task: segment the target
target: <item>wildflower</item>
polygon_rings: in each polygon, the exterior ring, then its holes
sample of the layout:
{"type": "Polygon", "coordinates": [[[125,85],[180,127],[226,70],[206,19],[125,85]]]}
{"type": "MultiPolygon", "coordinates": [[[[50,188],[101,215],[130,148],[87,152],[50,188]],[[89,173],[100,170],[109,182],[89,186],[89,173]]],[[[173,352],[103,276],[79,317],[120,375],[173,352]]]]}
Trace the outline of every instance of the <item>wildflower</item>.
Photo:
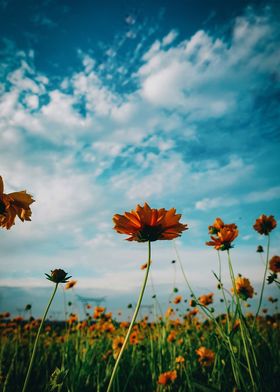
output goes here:
{"type": "Polygon", "coordinates": [[[200,347],[200,348],[196,350],[197,355],[199,356],[198,360],[201,365],[204,366],[211,366],[211,365],[214,361],[215,357],[215,353],[211,350],[203,346],[200,347]]]}
{"type": "Polygon", "coordinates": [[[179,223],[181,215],[176,213],[176,209],[165,210],[164,208],[159,209],[151,209],[149,205],[146,202],[144,206],[137,205],[136,209],[130,212],[126,212],[122,215],[117,214],[113,216],[114,228],[118,233],[130,235],[126,240],[142,242],[161,240],[171,240],[181,235],[182,231],[187,230],[187,225],[179,223]]]}
{"type": "Polygon", "coordinates": [[[208,293],[210,294],[200,296],[198,299],[200,303],[201,304],[205,306],[206,306],[213,303],[213,297],[214,293],[208,293]]]}
{"type": "Polygon", "coordinates": [[[177,363],[181,363],[185,362],[185,360],[183,356],[178,356],[177,358],[176,356],[175,362],[177,363]]]}
{"type": "Polygon", "coordinates": [[[138,332],[134,331],[135,332],[132,332],[129,338],[130,344],[135,345],[137,345],[139,342],[138,336],[138,332]]]}
{"type": "Polygon", "coordinates": [[[262,234],[267,235],[276,227],[277,223],[273,215],[267,216],[263,214],[256,220],[256,221],[253,227],[258,233],[262,235],[262,234]]]}
{"type": "Polygon", "coordinates": [[[169,307],[166,312],[165,315],[166,318],[168,318],[172,316],[173,314],[174,316],[174,310],[170,307],[169,307]]]}
{"type": "Polygon", "coordinates": [[[113,354],[114,359],[117,359],[118,356],[122,347],[124,342],[124,338],[120,336],[119,336],[115,338],[114,339],[112,344],[113,354]]]}
{"type": "Polygon", "coordinates": [[[57,284],[60,283],[65,283],[72,277],[70,276],[67,277],[67,273],[64,270],[60,269],[56,269],[51,271],[51,275],[47,274],[45,274],[47,277],[47,279],[57,284]]]}
{"type": "Polygon", "coordinates": [[[160,375],[158,380],[158,384],[162,385],[166,385],[170,384],[176,380],[177,376],[177,371],[175,370],[171,371],[168,371],[161,374],[160,375]]]}
{"type": "Polygon", "coordinates": [[[103,307],[97,306],[94,308],[94,312],[93,317],[95,319],[99,318],[102,314],[103,312],[104,314],[105,308],[103,307]]]}
{"type": "Polygon", "coordinates": [[[2,177],[0,175],[0,227],[10,229],[12,225],[14,225],[15,220],[16,216],[22,221],[31,221],[30,217],[32,213],[29,206],[36,200],[33,200],[31,195],[27,194],[26,191],[23,191],[6,194],[4,192],[4,186],[2,177]]]}
{"type": "Polygon", "coordinates": [[[167,339],[167,341],[171,343],[175,341],[176,339],[176,335],[177,335],[175,331],[173,329],[168,336],[167,339]]]}
{"type": "MultiPolygon", "coordinates": [[[[249,279],[245,278],[241,276],[237,276],[235,280],[235,285],[237,294],[244,300],[247,300],[248,298],[252,298],[254,293],[254,290],[250,283],[249,279]]],[[[231,291],[234,292],[234,290],[232,287],[231,291]]]]}
{"type": "Polygon", "coordinates": [[[212,234],[211,237],[212,241],[206,242],[206,245],[211,246],[215,246],[213,247],[217,250],[221,250],[222,251],[230,249],[232,246],[231,244],[238,235],[238,232],[237,227],[234,223],[232,224],[224,224],[222,220],[220,218],[216,218],[216,219],[212,226],[209,226],[209,233],[212,234]],[[212,235],[214,234],[215,236],[212,235]]]}
{"type": "Polygon", "coordinates": [[[197,304],[195,300],[191,299],[189,302],[189,304],[191,307],[195,307],[197,304]]]}
{"type": "Polygon", "coordinates": [[[273,272],[277,274],[279,271],[280,273],[280,256],[274,256],[270,259],[269,264],[269,269],[273,272]]]}
{"type": "Polygon", "coordinates": [[[263,253],[264,251],[263,247],[261,246],[263,245],[258,245],[256,252],[259,253],[263,253]]]}
{"type": "Polygon", "coordinates": [[[65,286],[65,290],[68,290],[72,288],[77,284],[77,280],[71,280],[67,282],[65,286]]]}
{"type": "Polygon", "coordinates": [[[176,296],[173,301],[174,304],[179,304],[181,302],[182,298],[182,296],[178,295],[180,296],[176,296]]]}

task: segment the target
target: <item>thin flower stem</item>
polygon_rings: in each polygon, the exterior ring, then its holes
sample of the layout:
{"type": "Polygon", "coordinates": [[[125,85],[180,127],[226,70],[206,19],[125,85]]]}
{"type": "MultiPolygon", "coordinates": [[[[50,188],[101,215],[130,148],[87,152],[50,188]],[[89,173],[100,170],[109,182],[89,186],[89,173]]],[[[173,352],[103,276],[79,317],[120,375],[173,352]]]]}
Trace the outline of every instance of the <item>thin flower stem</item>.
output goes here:
{"type": "Polygon", "coordinates": [[[115,363],[114,367],[109,384],[106,392],[110,392],[115,378],[117,373],[119,363],[124,351],[126,346],[128,342],[129,337],[136,319],[140,308],[143,297],[147,282],[148,278],[149,271],[151,263],[151,244],[149,240],[148,243],[148,260],[147,265],[146,272],[143,283],[142,288],[140,292],[136,307],[134,313],[127,333],[123,344],[119,354],[115,363]]]}
{"type": "MultiPolygon", "coordinates": [[[[230,275],[232,281],[234,293],[236,298],[236,304],[240,318],[240,328],[243,345],[249,373],[254,391],[258,390],[255,381],[252,371],[251,364],[248,347],[247,346],[246,336],[243,323],[243,315],[242,311],[238,294],[236,289],[234,272],[233,269],[231,261],[229,249],[228,251],[227,249],[229,267],[230,275]]],[[[251,347],[254,360],[255,360],[255,355],[253,349],[253,347],[251,347]]],[[[247,339],[248,341],[248,336],[247,339]]]]}
{"type": "Polygon", "coordinates": [[[56,283],[55,286],[54,290],[47,306],[44,314],[42,319],[38,330],[33,348],[32,354],[29,365],[22,392],[25,392],[27,387],[31,372],[33,363],[34,361],[38,343],[39,338],[42,328],[43,325],[52,302],[56,293],[58,287],[58,283],[56,283]]]}
{"type": "Polygon", "coordinates": [[[258,315],[261,307],[263,296],[264,289],[265,285],[266,277],[268,266],[269,257],[270,239],[270,235],[268,234],[267,248],[267,252],[266,259],[264,275],[262,285],[260,297],[259,303],[255,317],[254,323],[254,327],[257,319],[257,317],[258,315]]]}

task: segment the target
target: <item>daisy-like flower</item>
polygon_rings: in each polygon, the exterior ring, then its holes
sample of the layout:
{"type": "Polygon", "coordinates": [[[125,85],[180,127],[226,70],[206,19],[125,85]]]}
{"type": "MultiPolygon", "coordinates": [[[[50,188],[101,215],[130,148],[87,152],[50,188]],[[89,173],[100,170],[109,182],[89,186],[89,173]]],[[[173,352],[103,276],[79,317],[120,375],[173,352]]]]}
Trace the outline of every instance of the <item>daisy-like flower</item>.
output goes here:
{"type": "Polygon", "coordinates": [[[118,336],[115,338],[114,339],[112,344],[113,354],[114,359],[117,359],[118,356],[122,347],[124,342],[124,338],[122,336],[118,336]]]}
{"type": "MultiPolygon", "coordinates": [[[[246,300],[249,298],[252,298],[254,294],[254,289],[251,285],[249,279],[245,278],[241,276],[237,276],[235,280],[235,285],[237,294],[243,299],[246,300]]],[[[232,287],[231,291],[234,292],[234,290],[232,287]]]]}
{"type": "Polygon", "coordinates": [[[170,384],[176,380],[177,376],[177,371],[175,370],[171,371],[168,371],[161,374],[160,375],[158,380],[158,384],[162,385],[166,385],[170,384]]]}
{"type": "Polygon", "coordinates": [[[253,227],[258,233],[262,235],[262,234],[267,235],[277,226],[277,222],[276,221],[272,215],[268,216],[262,214],[256,221],[253,227]]]}
{"type": "Polygon", "coordinates": [[[77,284],[77,280],[71,280],[67,282],[65,286],[65,290],[68,290],[72,288],[77,284]]]}
{"type": "Polygon", "coordinates": [[[4,193],[4,186],[3,181],[0,175],[0,227],[10,229],[14,224],[16,216],[22,221],[31,221],[30,216],[31,218],[31,210],[29,206],[35,201],[32,196],[26,193],[26,191],[15,192],[7,194],[4,193]]]}
{"type": "Polygon", "coordinates": [[[197,355],[199,356],[198,360],[201,365],[204,366],[211,366],[215,359],[215,353],[211,350],[203,346],[202,346],[196,350],[197,355]]]}
{"type": "Polygon", "coordinates": [[[272,272],[276,273],[276,274],[280,272],[280,256],[274,256],[270,259],[269,264],[269,268],[272,272]]]}
{"type": "Polygon", "coordinates": [[[223,221],[219,218],[217,218],[213,225],[214,226],[209,226],[209,230],[210,234],[213,233],[217,236],[215,236],[211,235],[211,237],[212,241],[206,242],[206,245],[210,246],[214,246],[215,249],[223,251],[232,248],[232,243],[237,236],[238,236],[238,232],[237,227],[235,224],[223,224],[223,221]],[[219,224],[216,224],[217,220],[218,220],[219,224]]]}
{"type": "Polygon", "coordinates": [[[161,240],[171,240],[181,235],[183,231],[188,229],[186,224],[183,224],[179,222],[181,215],[176,213],[176,209],[165,210],[164,208],[158,209],[152,209],[146,202],[144,206],[137,205],[136,209],[130,212],[126,212],[122,215],[117,214],[113,216],[114,228],[118,233],[130,235],[127,239],[129,241],[136,241],[141,242],[161,240]]]}
{"type": "Polygon", "coordinates": [[[214,293],[208,293],[210,294],[200,296],[198,299],[200,303],[201,304],[205,306],[206,306],[213,303],[213,297],[214,293]]]}

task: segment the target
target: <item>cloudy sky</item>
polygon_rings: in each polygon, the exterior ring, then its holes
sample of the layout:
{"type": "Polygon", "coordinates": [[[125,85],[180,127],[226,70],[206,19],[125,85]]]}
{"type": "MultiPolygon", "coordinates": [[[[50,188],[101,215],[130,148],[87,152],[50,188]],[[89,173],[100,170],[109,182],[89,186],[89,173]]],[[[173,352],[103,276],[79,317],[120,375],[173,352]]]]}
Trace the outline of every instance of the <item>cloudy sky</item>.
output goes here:
{"type": "MultiPolygon", "coordinates": [[[[146,201],[153,207],[176,208],[190,228],[176,244],[185,268],[195,286],[213,289],[215,281],[210,270],[217,270],[217,254],[204,244],[208,239],[208,227],[218,215],[227,223],[236,222],[240,232],[233,253],[236,270],[258,283],[262,278],[263,265],[254,249],[266,241],[251,228],[255,220],[262,212],[280,218],[279,139],[280,30],[279,25],[279,1],[222,1],[214,0],[116,1],[26,0],[0,0],[0,97],[0,173],[5,181],[5,193],[26,189],[37,200],[32,206],[32,222],[18,223],[9,231],[1,230],[1,255],[0,286],[23,288],[50,286],[42,274],[54,268],[65,268],[78,282],[77,288],[103,294],[114,291],[120,295],[137,291],[143,276],[140,265],[146,261],[146,244],[130,243],[112,230],[112,215],[130,210],[146,201]]],[[[160,241],[153,244],[152,278],[157,289],[172,290],[174,247],[171,242],[160,241]]],[[[279,254],[279,228],[272,234],[272,254],[279,254]]],[[[179,285],[182,280],[179,271],[176,278],[179,285]]],[[[227,281],[226,259],[223,272],[227,281]]]]}

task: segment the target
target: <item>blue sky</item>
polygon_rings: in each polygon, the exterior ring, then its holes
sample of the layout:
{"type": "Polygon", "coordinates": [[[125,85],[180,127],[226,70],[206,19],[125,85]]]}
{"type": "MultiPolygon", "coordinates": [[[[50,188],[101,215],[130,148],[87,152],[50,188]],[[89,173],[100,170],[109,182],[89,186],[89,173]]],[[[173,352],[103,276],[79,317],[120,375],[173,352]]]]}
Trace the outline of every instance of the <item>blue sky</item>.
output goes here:
{"type": "MultiPolygon", "coordinates": [[[[1,0],[0,53],[1,58],[0,81],[0,134],[0,169],[7,193],[25,189],[34,196],[32,223],[18,223],[9,231],[2,230],[0,286],[31,287],[49,286],[42,274],[56,267],[64,268],[79,281],[79,288],[122,294],[137,291],[144,273],[138,268],[146,259],[146,245],[127,242],[112,230],[112,215],[130,210],[146,201],[153,207],[177,208],[190,229],[176,242],[185,267],[189,272],[194,285],[212,289],[215,284],[210,271],[218,267],[215,252],[204,245],[208,238],[208,227],[218,215],[228,223],[235,222],[241,231],[234,250],[236,270],[256,282],[261,281],[263,265],[255,253],[256,246],[265,242],[251,227],[255,220],[262,212],[279,218],[279,80],[279,8],[278,1],[165,1],[119,2],[83,1],[82,5],[75,1],[25,1],[1,0]]],[[[152,278],[159,289],[170,286],[171,262],[175,255],[171,242],[154,243],[152,278]]],[[[273,233],[272,254],[279,254],[279,228],[273,233]]]]}

